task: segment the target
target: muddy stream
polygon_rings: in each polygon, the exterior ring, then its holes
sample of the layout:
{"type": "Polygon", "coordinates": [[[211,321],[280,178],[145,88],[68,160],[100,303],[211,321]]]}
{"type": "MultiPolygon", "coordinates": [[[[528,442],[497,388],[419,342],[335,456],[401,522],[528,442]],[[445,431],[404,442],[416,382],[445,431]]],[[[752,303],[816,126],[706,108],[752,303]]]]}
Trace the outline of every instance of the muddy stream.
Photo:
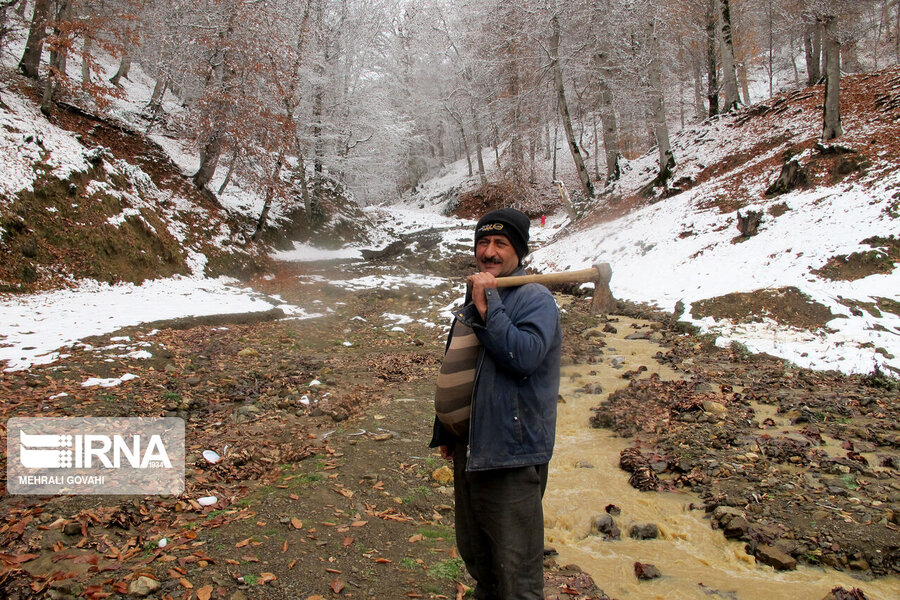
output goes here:
{"type": "Polygon", "coordinates": [[[690,503],[701,504],[699,497],[688,493],[641,492],[629,486],[627,473],[618,468],[619,454],[629,443],[608,431],[589,427],[592,411],[609,393],[627,384],[622,372],[643,365],[668,380],[679,376],[652,358],[662,348],[648,340],[625,340],[624,336],[634,331],[631,318],[618,317],[617,334],[607,335],[603,364],[573,365],[562,367],[561,394],[566,402],[559,405],[556,449],[551,463],[550,480],[544,502],[547,543],[559,551],[558,564],[576,564],[591,575],[599,587],[612,598],[659,599],[705,599],[709,598],[787,600],[823,598],[834,586],[861,588],[870,600],[893,600],[900,597],[900,582],[896,577],[865,582],[834,570],[800,566],[796,571],[778,572],[767,566],[756,566],[755,559],[744,552],[743,543],[726,540],[721,532],[712,529],[702,510],[687,510],[690,503]],[[614,519],[622,534],[621,539],[605,541],[602,535],[590,534],[592,518],[603,514],[610,503],[622,509],[614,519]],[[633,540],[627,535],[632,525],[656,523],[661,536],[654,540],[633,540]],[[655,580],[639,581],[634,574],[634,562],[655,564],[663,576],[655,580]],[[609,361],[617,355],[626,359],[622,369],[611,368],[609,361]],[[588,383],[601,385],[603,394],[583,393],[588,383]]]}

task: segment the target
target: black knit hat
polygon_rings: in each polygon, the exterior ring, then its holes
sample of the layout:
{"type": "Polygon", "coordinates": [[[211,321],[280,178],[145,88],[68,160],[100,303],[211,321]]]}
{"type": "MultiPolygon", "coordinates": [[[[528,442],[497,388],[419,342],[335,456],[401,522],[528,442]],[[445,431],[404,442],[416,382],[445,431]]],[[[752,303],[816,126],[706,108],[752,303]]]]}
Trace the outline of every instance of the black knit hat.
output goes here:
{"type": "Polygon", "coordinates": [[[528,253],[528,247],[530,220],[525,214],[518,210],[511,208],[502,208],[490,212],[481,217],[476,225],[474,241],[476,245],[479,239],[486,235],[503,235],[508,238],[517,254],[520,263],[528,253]]]}

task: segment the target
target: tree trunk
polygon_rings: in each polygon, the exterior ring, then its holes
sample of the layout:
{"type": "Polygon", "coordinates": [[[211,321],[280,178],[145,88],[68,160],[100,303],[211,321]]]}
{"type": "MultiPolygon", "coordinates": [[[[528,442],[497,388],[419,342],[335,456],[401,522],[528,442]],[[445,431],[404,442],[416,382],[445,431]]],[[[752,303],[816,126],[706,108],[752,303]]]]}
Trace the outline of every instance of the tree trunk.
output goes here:
{"type": "Polygon", "coordinates": [[[467,176],[472,178],[473,174],[473,167],[471,157],[471,155],[465,135],[464,130],[460,127],[461,140],[465,154],[467,162],[467,176]]]}
{"type": "Polygon", "coordinates": [[[556,152],[559,146],[559,119],[554,119],[553,124],[553,171],[550,178],[554,181],[556,181],[556,152]]]}
{"type": "Polygon", "coordinates": [[[597,116],[595,111],[592,114],[593,135],[594,147],[594,153],[593,160],[594,158],[595,179],[600,182],[601,178],[599,168],[599,132],[597,124],[597,116]]]}
{"type": "Polygon", "coordinates": [[[671,149],[666,118],[664,95],[662,83],[661,63],[661,56],[658,39],[654,30],[651,34],[651,54],[648,72],[651,91],[651,109],[653,120],[654,132],[659,154],[659,172],[656,183],[661,184],[665,183],[675,165],[674,155],[671,149]]]}
{"type": "Polygon", "coordinates": [[[131,57],[128,51],[121,58],[119,67],[117,71],[109,81],[114,85],[118,86],[120,79],[125,78],[127,80],[131,65],[131,57]]]}
{"type": "Polygon", "coordinates": [[[822,139],[826,142],[840,137],[843,133],[841,123],[840,98],[840,82],[841,76],[840,55],[841,45],[838,36],[838,25],[836,16],[826,16],[821,18],[824,22],[825,79],[824,121],[822,139]]]}
{"type": "Polygon", "coordinates": [[[202,190],[210,182],[215,172],[217,164],[221,154],[222,140],[220,131],[213,131],[200,151],[200,166],[197,172],[193,176],[193,181],[196,187],[202,190]]]}
{"type": "Polygon", "coordinates": [[[23,54],[18,66],[21,73],[27,77],[36,80],[39,76],[39,68],[43,47],[43,43],[47,34],[46,29],[50,14],[50,0],[35,0],[32,18],[23,54]]]}
{"type": "Polygon", "coordinates": [[[694,82],[694,90],[695,119],[702,120],[706,115],[706,108],[704,104],[702,85],[702,69],[699,57],[692,61],[694,82]]]}
{"type": "Polygon", "coordinates": [[[721,42],[722,67],[724,83],[724,108],[726,112],[733,110],[739,106],[740,101],[736,70],[729,0],[720,0],[721,42]]]}
{"type": "Polygon", "coordinates": [[[265,227],[278,181],[283,163],[284,154],[281,152],[276,161],[271,178],[266,188],[266,192],[263,207],[254,232],[251,237],[251,241],[257,241],[265,227]]]}
{"type": "Polygon", "coordinates": [[[717,68],[716,48],[718,13],[718,0],[708,0],[707,11],[706,41],[707,77],[707,98],[709,106],[709,117],[719,114],[719,103],[718,96],[719,86],[717,68]]]}
{"type": "Polygon", "coordinates": [[[156,80],[150,99],[148,103],[148,108],[154,113],[158,112],[161,108],[165,93],[168,87],[169,79],[167,75],[160,75],[156,80]]]}
{"type": "Polygon", "coordinates": [[[221,195],[227,187],[231,179],[237,162],[239,147],[237,144],[233,144],[233,147],[228,169],[225,177],[221,185],[218,190],[218,194],[221,195]]]}
{"type": "Polygon", "coordinates": [[[550,134],[549,123],[546,119],[544,125],[545,147],[545,151],[544,156],[545,160],[550,160],[552,156],[552,144],[555,142],[550,134]]]}
{"type": "Polygon", "coordinates": [[[40,108],[43,114],[49,114],[53,100],[61,80],[65,79],[66,57],[67,53],[65,45],[62,44],[60,23],[71,19],[71,2],[67,0],[62,0],[58,7],[58,11],[55,17],[56,23],[54,30],[54,36],[58,40],[55,46],[50,49],[50,70],[44,82],[42,99],[40,108]]]}
{"type": "Polygon", "coordinates": [[[91,85],[91,80],[90,76],[93,39],[90,35],[85,35],[83,45],[83,53],[81,67],[81,85],[83,89],[87,89],[91,85]]]}
{"type": "Polygon", "coordinates": [[[473,129],[474,127],[476,156],[478,168],[478,171],[482,185],[487,183],[486,173],[484,164],[483,153],[483,147],[480,124],[474,103],[472,107],[473,129]]]}
{"type": "Polygon", "coordinates": [[[748,74],[746,66],[741,62],[738,66],[738,77],[741,88],[741,92],[743,97],[743,102],[746,106],[751,104],[751,100],[749,88],[748,74]]]}
{"type": "Polygon", "coordinates": [[[560,37],[560,29],[558,17],[555,13],[551,18],[552,33],[550,41],[550,55],[551,65],[553,69],[555,85],[557,89],[557,97],[558,107],[566,135],[569,147],[585,197],[589,199],[594,198],[595,192],[576,140],[574,134],[569,110],[565,94],[563,77],[558,52],[560,37]]]}
{"type": "Polygon", "coordinates": [[[804,46],[807,69],[807,85],[812,86],[818,84],[821,79],[821,64],[820,59],[822,52],[822,44],[821,31],[818,21],[807,26],[804,36],[804,46]]]}
{"type": "Polygon", "coordinates": [[[621,176],[620,155],[617,122],[613,99],[613,94],[605,80],[601,78],[599,86],[600,90],[599,96],[604,145],[606,160],[606,185],[618,180],[621,176]]]}
{"type": "Polygon", "coordinates": [[[312,203],[309,191],[308,182],[306,172],[305,162],[302,154],[299,150],[299,145],[298,143],[297,156],[298,166],[297,171],[300,181],[301,191],[301,195],[304,206],[304,210],[307,217],[307,221],[311,223],[312,203]]]}

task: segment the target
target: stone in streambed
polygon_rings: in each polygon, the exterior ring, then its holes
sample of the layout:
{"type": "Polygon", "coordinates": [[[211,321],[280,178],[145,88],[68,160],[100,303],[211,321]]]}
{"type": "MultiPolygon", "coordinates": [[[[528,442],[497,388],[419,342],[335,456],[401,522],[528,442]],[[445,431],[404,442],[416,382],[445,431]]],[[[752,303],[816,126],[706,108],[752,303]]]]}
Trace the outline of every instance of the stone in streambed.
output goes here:
{"type": "Polygon", "coordinates": [[[649,580],[658,578],[662,575],[658,568],[651,564],[646,563],[634,562],[634,570],[636,577],[640,580],[649,580]]]}
{"type": "Polygon", "coordinates": [[[758,562],[771,566],[777,570],[794,570],[797,566],[797,562],[794,558],[777,548],[766,544],[760,544],[756,549],[755,557],[758,562]]]}
{"type": "Polygon", "coordinates": [[[650,523],[651,524],[633,525],[629,532],[629,536],[634,539],[640,540],[657,539],[659,536],[659,530],[657,525],[650,523]]]}

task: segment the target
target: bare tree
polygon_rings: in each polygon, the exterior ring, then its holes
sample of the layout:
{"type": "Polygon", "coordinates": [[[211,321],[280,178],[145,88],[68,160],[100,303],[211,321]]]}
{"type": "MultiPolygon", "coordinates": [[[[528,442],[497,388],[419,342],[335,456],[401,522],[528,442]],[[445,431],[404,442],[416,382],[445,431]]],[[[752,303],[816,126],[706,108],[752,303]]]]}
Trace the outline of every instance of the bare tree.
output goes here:
{"type": "Polygon", "coordinates": [[[568,143],[569,148],[585,197],[594,198],[594,188],[573,132],[572,121],[565,92],[562,70],[559,55],[560,29],[558,13],[554,12],[551,16],[550,22],[552,31],[550,39],[549,54],[557,95],[557,105],[568,143]]]}

